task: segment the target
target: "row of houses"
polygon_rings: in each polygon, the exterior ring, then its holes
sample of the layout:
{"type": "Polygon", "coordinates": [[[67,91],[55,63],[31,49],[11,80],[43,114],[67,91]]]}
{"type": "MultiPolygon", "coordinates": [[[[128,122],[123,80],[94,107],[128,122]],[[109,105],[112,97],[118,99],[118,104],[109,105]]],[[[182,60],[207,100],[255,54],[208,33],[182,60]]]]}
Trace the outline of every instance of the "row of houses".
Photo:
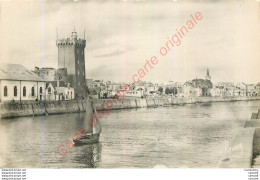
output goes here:
{"type": "MultiPolygon", "coordinates": [[[[136,97],[156,96],[165,95],[169,95],[179,97],[188,97],[211,96],[219,96],[223,97],[228,96],[260,96],[260,83],[256,84],[246,84],[242,82],[236,83],[224,82],[220,82],[216,84],[212,84],[211,77],[209,73],[209,69],[207,69],[205,79],[194,79],[191,81],[186,81],[185,83],[175,82],[170,81],[169,83],[165,84],[160,84],[149,82],[141,81],[138,83],[129,83],[131,90],[125,96],[136,97]]],[[[95,94],[97,98],[104,98],[115,95],[125,83],[117,83],[109,81],[105,82],[101,80],[87,80],[87,85],[95,94]]]]}
{"type": "MultiPolygon", "coordinates": [[[[67,100],[71,100],[75,98],[75,94],[74,89],[66,79],[65,73],[60,72],[53,68],[36,68],[32,72],[21,65],[15,64],[1,64],[0,69],[0,102],[11,101],[38,101],[45,100],[50,101],[67,100]]],[[[131,91],[127,92],[126,96],[133,97],[141,97],[154,96],[169,95],[179,97],[217,96],[223,97],[230,96],[260,96],[260,84],[246,84],[242,82],[237,83],[225,82],[219,82],[207,88],[203,87],[202,82],[211,84],[210,77],[207,70],[207,74],[204,80],[201,79],[197,79],[183,83],[177,82],[170,82],[166,84],[161,84],[149,82],[141,81],[137,84],[133,83],[127,83],[130,85],[131,91]]],[[[115,82],[98,80],[86,79],[86,84],[88,88],[88,93],[94,98],[107,98],[115,96],[116,93],[121,90],[125,83],[123,82],[115,82]]]]}
{"type": "MultiPolygon", "coordinates": [[[[178,97],[188,97],[211,96],[218,96],[222,97],[233,96],[260,96],[260,84],[247,84],[240,82],[238,83],[220,82],[216,84],[212,84],[212,87],[204,89],[201,87],[195,85],[196,80],[192,81],[186,81],[185,83],[175,82],[176,83],[170,82],[167,84],[158,84],[149,82],[141,81],[137,84],[129,83],[131,90],[125,96],[134,97],[159,96],[162,95],[170,95],[178,97]]],[[[115,94],[123,87],[124,83],[122,82],[117,83],[108,81],[109,82],[105,82],[101,80],[96,80],[89,84],[87,83],[89,88],[95,93],[94,97],[99,98],[104,98],[112,96],[115,94]]]]}
{"type": "Polygon", "coordinates": [[[211,90],[212,97],[213,96],[222,96],[220,97],[229,96],[259,96],[260,94],[260,84],[246,84],[241,82],[237,83],[238,84],[223,82],[225,83],[217,83],[211,90]]]}

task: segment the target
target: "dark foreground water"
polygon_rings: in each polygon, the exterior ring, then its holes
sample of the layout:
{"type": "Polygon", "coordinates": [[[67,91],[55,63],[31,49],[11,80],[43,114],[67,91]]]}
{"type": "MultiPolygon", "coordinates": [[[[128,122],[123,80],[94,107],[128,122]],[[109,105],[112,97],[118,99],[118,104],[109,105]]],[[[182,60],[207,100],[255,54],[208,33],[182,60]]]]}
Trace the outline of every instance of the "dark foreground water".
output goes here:
{"type": "Polygon", "coordinates": [[[80,146],[76,147],[69,151],[65,157],[61,157],[57,152],[57,147],[62,144],[66,146],[66,142],[74,136],[74,132],[82,128],[85,115],[84,113],[78,114],[52,115],[45,117],[27,117],[21,118],[0,120],[0,167],[20,168],[107,168],[136,167],[141,168],[164,167],[194,167],[198,168],[207,167],[215,167],[223,154],[225,146],[224,144],[225,140],[231,140],[239,131],[244,125],[245,121],[251,117],[251,113],[257,111],[260,107],[260,101],[253,101],[249,102],[237,102],[187,105],[183,106],[178,106],[111,111],[108,119],[101,119],[103,130],[98,144],[80,146]]]}

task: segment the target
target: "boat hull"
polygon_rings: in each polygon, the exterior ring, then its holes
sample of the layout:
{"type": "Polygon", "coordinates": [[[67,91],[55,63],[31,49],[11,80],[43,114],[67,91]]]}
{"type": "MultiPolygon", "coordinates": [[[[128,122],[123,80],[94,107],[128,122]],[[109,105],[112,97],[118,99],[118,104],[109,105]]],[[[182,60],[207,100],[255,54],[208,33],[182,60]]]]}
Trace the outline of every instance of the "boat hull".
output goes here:
{"type": "Polygon", "coordinates": [[[76,139],[72,141],[76,144],[75,145],[93,144],[96,143],[100,140],[99,139],[100,134],[96,134],[92,135],[89,135],[82,137],[80,139],[76,139]]]}

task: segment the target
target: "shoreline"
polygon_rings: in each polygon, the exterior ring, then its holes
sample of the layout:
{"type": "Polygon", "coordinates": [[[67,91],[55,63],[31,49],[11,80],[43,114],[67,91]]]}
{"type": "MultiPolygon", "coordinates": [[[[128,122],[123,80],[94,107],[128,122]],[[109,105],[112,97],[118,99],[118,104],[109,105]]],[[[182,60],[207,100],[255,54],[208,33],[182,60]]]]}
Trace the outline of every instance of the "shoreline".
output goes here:
{"type": "MultiPolygon", "coordinates": [[[[191,97],[181,98],[169,97],[143,98],[145,99],[137,98],[128,98],[126,97],[119,101],[115,103],[109,99],[94,99],[94,103],[98,112],[101,110],[103,106],[108,105],[106,104],[111,103],[114,105],[109,110],[129,109],[134,108],[142,108],[164,106],[169,106],[178,105],[182,106],[186,104],[208,103],[221,102],[249,101],[260,100],[260,96],[255,96],[251,97],[191,97]]],[[[71,101],[57,101],[35,102],[11,102],[0,104],[0,119],[7,119],[20,117],[33,116],[37,116],[57,114],[78,113],[86,111],[86,105],[85,100],[75,100],[71,101]]]]}

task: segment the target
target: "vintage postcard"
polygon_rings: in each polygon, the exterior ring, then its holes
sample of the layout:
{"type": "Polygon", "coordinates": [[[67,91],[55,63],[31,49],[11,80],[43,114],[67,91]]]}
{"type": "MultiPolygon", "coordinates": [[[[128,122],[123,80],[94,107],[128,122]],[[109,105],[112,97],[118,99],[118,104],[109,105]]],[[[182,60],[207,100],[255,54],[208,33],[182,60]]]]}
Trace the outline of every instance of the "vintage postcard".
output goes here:
{"type": "MultiPolygon", "coordinates": [[[[216,168],[260,168],[260,52],[260,1],[254,0],[109,0],[53,0],[34,1],[0,0],[0,167],[5,169],[12,168],[70,168],[74,169],[83,168],[216,168]]],[[[24,170],[17,171],[21,178],[24,170]]]]}

